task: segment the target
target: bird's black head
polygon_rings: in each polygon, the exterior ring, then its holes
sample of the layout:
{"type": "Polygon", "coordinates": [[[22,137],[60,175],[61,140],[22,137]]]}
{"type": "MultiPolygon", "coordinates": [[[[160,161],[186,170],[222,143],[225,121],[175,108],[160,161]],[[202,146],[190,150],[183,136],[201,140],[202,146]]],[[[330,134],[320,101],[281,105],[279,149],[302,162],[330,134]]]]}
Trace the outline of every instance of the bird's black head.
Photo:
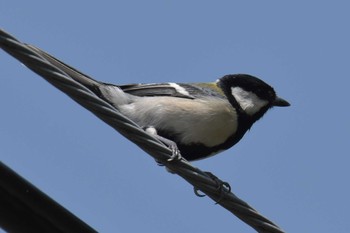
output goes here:
{"type": "Polygon", "coordinates": [[[227,75],[218,80],[218,85],[223,91],[229,100],[232,105],[242,114],[249,118],[251,118],[254,122],[263,116],[270,107],[277,106],[282,107],[291,105],[288,102],[277,96],[273,88],[269,85],[263,81],[253,76],[245,74],[236,74],[234,75],[227,75]]]}

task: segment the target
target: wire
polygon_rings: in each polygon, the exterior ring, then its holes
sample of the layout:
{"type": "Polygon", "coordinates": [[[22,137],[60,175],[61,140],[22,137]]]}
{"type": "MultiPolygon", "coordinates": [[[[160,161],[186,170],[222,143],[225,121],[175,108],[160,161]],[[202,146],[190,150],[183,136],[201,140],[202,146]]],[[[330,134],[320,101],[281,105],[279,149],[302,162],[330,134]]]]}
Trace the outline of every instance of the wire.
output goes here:
{"type": "Polygon", "coordinates": [[[194,190],[199,190],[208,196],[220,205],[235,215],[240,219],[260,233],[281,233],[285,232],[275,224],[260,214],[245,202],[224,187],[218,187],[218,181],[206,173],[195,167],[183,159],[169,162],[167,160],[172,156],[172,151],[155,138],[143,130],[135,123],[123,115],[114,107],[97,96],[87,88],[74,80],[68,75],[49,62],[37,53],[28,45],[20,42],[15,38],[4,31],[0,29],[0,47],[9,54],[14,57],[54,86],[66,94],[74,100],[120,133],[138,146],[156,160],[163,164],[174,173],[180,176],[196,188],[194,190]]]}
{"type": "Polygon", "coordinates": [[[0,163],[0,227],[4,229],[6,232],[17,233],[38,233],[42,232],[59,233],[82,233],[96,233],[98,232],[89,226],[66,209],[64,208],[18,174],[1,162],[0,163]]]}

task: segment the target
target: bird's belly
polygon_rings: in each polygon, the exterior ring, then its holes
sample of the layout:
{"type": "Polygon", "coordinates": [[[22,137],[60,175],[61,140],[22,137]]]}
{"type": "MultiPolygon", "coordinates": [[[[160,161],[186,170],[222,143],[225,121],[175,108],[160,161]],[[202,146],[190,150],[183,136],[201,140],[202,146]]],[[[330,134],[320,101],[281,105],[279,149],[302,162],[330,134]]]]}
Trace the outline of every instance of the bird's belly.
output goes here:
{"type": "Polygon", "coordinates": [[[186,144],[190,144],[192,143],[197,144],[201,144],[207,147],[211,147],[219,145],[224,143],[237,129],[237,124],[234,118],[230,115],[226,115],[216,114],[218,115],[206,116],[198,116],[197,120],[190,118],[183,117],[184,120],[186,120],[178,129],[182,134],[178,139],[181,143],[186,144]]]}
{"type": "Polygon", "coordinates": [[[237,131],[237,116],[235,111],[227,101],[221,99],[197,100],[167,97],[143,97],[140,101],[120,107],[121,112],[133,120],[142,127],[152,126],[163,136],[168,138],[174,141],[178,144],[190,145],[191,144],[201,144],[206,147],[212,147],[222,144],[237,131]]]}

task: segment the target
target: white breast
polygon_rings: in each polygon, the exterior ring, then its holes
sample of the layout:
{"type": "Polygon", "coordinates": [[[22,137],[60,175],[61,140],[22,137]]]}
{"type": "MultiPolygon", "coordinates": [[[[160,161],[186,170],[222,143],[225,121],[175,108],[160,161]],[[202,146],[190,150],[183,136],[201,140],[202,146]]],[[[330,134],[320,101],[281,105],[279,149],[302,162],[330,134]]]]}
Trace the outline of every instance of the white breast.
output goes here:
{"type": "Polygon", "coordinates": [[[236,113],[229,102],[225,100],[215,98],[200,100],[194,100],[181,98],[165,97],[142,97],[133,103],[120,106],[121,112],[143,127],[152,126],[159,130],[164,130],[173,132],[180,135],[181,143],[201,143],[209,147],[221,144],[237,130],[237,118],[236,113]]]}

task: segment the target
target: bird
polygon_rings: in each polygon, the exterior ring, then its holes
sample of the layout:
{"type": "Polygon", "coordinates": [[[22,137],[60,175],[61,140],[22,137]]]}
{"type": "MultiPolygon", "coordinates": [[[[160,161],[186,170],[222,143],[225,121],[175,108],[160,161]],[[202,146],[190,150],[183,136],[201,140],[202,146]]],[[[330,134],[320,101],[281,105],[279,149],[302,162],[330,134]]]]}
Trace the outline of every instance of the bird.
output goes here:
{"type": "Polygon", "coordinates": [[[133,121],[148,133],[150,133],[173,151],[173,155],[169,160],[176,158],[183,158],[190,162],[210,157],[228,149],[238,143],[255,122],[259,120],[271,107],[288,107],[290,103],[277,95],[273,87],[257,77],[247,74],[230,74],[222,77],[213,82],[205,83],[177,83],[173,82],[161,83],[145,83],[118,85],[98,81],[68,65],[42,50],[32,45],[27,45],[41,56],[76,81],[88,88],[99,97],[113,106],[124,115],[133,121]]]}

